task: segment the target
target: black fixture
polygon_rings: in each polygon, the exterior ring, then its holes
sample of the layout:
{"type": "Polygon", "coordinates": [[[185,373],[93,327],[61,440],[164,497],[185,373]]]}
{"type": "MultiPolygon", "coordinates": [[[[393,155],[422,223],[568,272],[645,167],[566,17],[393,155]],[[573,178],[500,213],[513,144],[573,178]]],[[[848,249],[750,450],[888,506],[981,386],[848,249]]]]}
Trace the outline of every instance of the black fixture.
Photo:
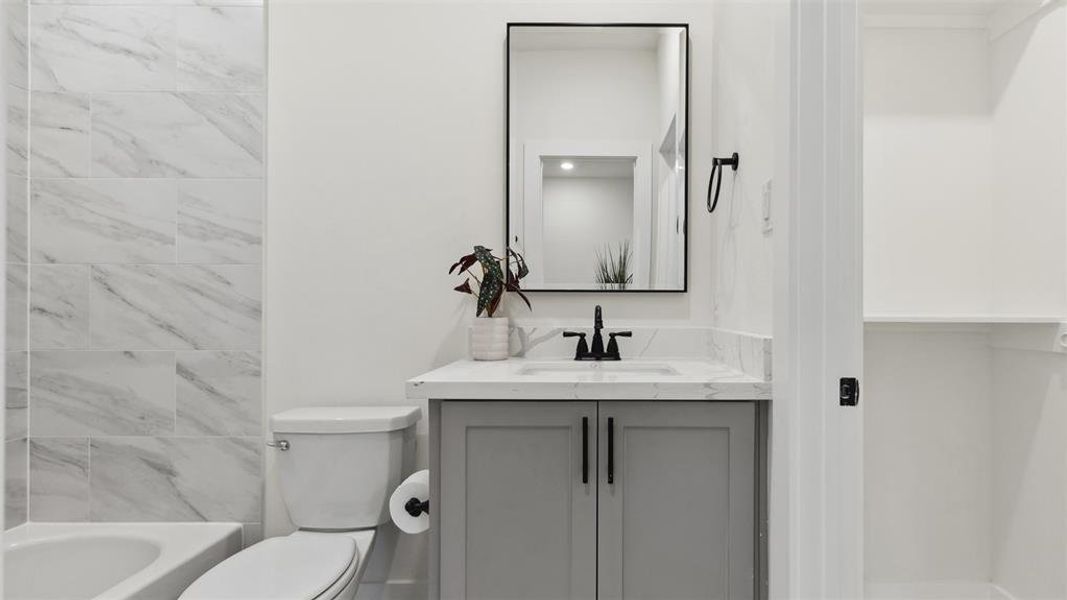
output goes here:
{"type": "Polygon", "coordinates": [[[607,444],[608,450],[607,479],[607,483],[613,485],[614,483],[614,418],[610,416],[607,420],[607,444]]]}
{"type": "Polygon", "coordinates": [[[850,377],[846,377],[839,380],[840,406],[857,406],[859,401],[860,384],[858,378],[850,377]]]}
{"type": "Polygon", "coordinates": [[[723,166],[730,166],[732,170],[736,172],[739,166],[739,155],[735,151],[729,158],[717,157],[713,158],[713,165],[708,185],[707,202],[707,209],[709,213],[714,212],[718,203],[723,177],[723,166]],[[718,173],[718,179],[715,178],[718,173]]]}
{"type": "Polygon", "coordinates": [[[429,510],[429,500],[420,500],[416,497],[412,497],[406,502],[404,507],[406,512],[413,517],[417,517],[424,513],[428,514],[429,510]]]}
{"type": "Polygon", "coordinates": [[[588,484],[589,461],[588,458],[588,417],[582,417],[582,480],[583,484],[588,484]]]}
{"type": "Polygon", "coordinates": [[[617,361],[621,359],[616,337],[632,337],[632,331],[609,332],[609,342],[605,350],[601,331],[603,327],[602,308],[597,304],[594,315],[594,331],[591,350],[586,341],[586,332],[563,331],[563,337],[579,337],[575,353],[575,360],[605,361],[617,361]]]}

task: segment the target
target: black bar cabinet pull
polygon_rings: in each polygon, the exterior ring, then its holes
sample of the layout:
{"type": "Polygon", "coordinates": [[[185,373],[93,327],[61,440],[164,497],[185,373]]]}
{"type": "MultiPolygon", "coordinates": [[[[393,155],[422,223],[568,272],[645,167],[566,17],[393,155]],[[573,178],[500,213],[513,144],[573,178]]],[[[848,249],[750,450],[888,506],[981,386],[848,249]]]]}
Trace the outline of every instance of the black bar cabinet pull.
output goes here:
{"type": "Polygon", "coordinates": [[[614,418],[609,417],[607,421],[608,430],[607,432],[608,436],[607,440],[608,450],[607,484],[614,484],[614,418]]]}
{"type": "Polygon", "coordinates": [[[588,484],[588,417],[582,417],[582,484],[588,484]]]}

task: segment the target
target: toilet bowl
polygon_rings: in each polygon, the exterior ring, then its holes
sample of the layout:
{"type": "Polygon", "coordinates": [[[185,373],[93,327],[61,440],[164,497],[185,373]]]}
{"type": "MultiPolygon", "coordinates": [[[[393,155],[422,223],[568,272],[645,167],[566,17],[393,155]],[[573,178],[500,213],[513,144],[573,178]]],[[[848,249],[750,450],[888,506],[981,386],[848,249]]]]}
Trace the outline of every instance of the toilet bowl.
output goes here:
{"type": "Polygon", "coordinates": [[[348,600],[353,598],[373,544],[376,530],[370,529],[355,532],[325,533],[298,531],[288,536],[269,538],[234,555],[217,565],[195,581],[182,595],[181,599],[212,600],[348,600]]]}
{"type": "Polygon", "coordinates": [[[251,546],[213,567],[184,591],[180,600],[352,600],[374,544],[378,526],[388,521],[388,497],[404,476],[405,459],[414,455],[414,426],[420,415],[418,407],[333,407],[296,409],[279,413],[270,418],[274,439],[270,444],[277,452],[275,463],[282,495],[291,519],[300,529],[290,535],[270,538],[251,546]]]}

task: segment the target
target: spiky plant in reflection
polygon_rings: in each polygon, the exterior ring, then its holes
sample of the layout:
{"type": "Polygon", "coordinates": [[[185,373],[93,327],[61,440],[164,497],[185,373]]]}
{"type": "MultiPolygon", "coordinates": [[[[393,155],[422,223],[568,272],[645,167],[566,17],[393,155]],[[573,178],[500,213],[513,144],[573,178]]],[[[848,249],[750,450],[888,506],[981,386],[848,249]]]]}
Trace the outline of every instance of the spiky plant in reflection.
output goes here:
{"type": "Polygon", "coordinates": [[[617,245],[617,251],[609,245],[605,246],[604,252],[596,251],[595,282],[603,289],[625,289],[633,281],[632,264],[632,249],[630,240],[624,240],[617,245]]]}

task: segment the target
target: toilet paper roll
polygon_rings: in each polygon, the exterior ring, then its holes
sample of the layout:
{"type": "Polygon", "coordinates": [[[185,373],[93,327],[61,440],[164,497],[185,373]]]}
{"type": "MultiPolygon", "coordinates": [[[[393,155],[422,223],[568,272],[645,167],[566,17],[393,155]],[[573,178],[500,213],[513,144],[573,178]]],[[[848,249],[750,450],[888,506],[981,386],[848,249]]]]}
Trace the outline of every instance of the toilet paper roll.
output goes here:
{"type": "Polygon", "coordinates": [[[414,473],[404,480],[394,491],[390,499],[389,506],[391,517],[401,531],[411,534],[421,533],[429,529],[430,522],[429,515],[425,512],[417,516],[413,516],[406,510],[406,505],[411,498],[417,498],[420,502],[429,500],[429,470],[422,470],[414,473]]]}

